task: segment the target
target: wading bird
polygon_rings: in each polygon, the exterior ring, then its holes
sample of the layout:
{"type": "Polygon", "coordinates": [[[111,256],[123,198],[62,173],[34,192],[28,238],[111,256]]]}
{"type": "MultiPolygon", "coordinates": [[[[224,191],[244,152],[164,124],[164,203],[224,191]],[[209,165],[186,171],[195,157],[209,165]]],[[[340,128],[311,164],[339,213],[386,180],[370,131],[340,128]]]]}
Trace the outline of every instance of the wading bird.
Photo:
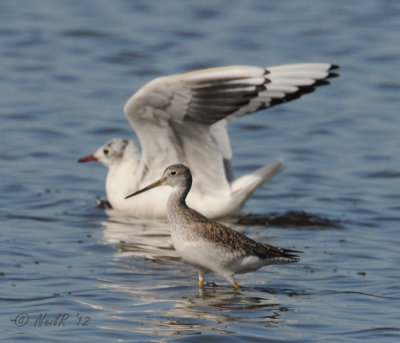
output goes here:
{"type": "Polygon", "coordinates": [[[236,288],[240,288],[235,278],[235,274],[241,274],[257,270],[265,265],[293,263],[298,261],[297,251],[285,249],[262,243],[257,242],[240,233],[207,218],[198,212],[188,207],[185,200],[192,185],[192,176],[190,170],[182,164],[168,166],[159,180],[125,198],[128,199],[160,186],[168,186],[172,187],[167,204],[167,216],[171,226],[171,236],[174,247],[182,259],[198,269],[198,281],[199,287],[203,287],[205,274],[212,272],[231,283],[236,288]]]}

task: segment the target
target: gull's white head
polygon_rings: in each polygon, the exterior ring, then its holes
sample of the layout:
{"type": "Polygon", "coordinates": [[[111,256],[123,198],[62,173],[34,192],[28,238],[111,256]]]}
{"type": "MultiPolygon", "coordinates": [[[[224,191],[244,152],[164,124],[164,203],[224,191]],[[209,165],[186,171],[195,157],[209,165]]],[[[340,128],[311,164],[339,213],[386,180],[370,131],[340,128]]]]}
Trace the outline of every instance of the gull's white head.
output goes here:
{"type": "Polygon", "coordinates": [[[113,165],[120,163],[123,159],[128,158],[134,158],[138,153],[137,149],[133,142],[125,139],[119,138],[114,138],[109,141],[104,145],[97,150],[93,155],[88,155],[83,157],[78,160],[78,162],[93,162],[91,161],[99,162],[109,168],[113,165]]]}

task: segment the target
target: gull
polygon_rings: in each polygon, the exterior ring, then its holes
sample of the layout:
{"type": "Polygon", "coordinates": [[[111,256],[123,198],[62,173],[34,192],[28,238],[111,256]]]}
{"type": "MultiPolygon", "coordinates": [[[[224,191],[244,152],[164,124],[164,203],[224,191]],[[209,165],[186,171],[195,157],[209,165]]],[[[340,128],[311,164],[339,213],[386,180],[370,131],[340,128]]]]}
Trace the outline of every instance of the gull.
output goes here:
{"type": "Polygon", "coordinates": [[[205,275],[211,272],[230,282],[236,289],[240,287],[235,278],[235,274],[242,274],[257,270],[264,266],[274,264],[282,264],[298,262],[299,258],[295,255],[298,251],[281,248],[263,243],[257,242],[240,233],[209,219],[198,212],[188,207],[185,200],[192,185],[192,176],[189,168],[181,164],[168,166],[164,172],[161,179],[126,197],[127,199],[160,186],[166,185],[172,187],[167,203],[167,216],[171,226],[171,236],[174,248],[181,257],[185,261],[198,269],[198,286],[203,288],[205,275]]]}
{"type": "Polygon", "coordinates": [[[338,67],[328,63],[298,63],[265,68],[261,67],[240,65],[205,69],[196,71],[156,78],[137,91],[127,102],[124,107],[124,114],[135,132],[140,143],[141,152],[132,141],[120,138],[113,138],[93,154],[80,158],[79,162],[97,161],[108,167],[106,182],[106,192],[108,200],[113,209],[137,218],[165,218],[167,200],[170,193],[169,187],[161,187],[125,201],[125,195],[141,188],[159,175],[169,165],[179,163],[187,165],[191,170],[195,180],[187,201],[190,206],[210,218],[226,217],[238,213],[252,193],[272,178],[284,168],[282,158],[238,178],[234,178],[231,166],[232,153],[226,125],[234,119],[275,105],[295,99],[306,93],[312,92],[317,86],[330,83],[326,79],[337,75],[330,71],[338,67]]]}

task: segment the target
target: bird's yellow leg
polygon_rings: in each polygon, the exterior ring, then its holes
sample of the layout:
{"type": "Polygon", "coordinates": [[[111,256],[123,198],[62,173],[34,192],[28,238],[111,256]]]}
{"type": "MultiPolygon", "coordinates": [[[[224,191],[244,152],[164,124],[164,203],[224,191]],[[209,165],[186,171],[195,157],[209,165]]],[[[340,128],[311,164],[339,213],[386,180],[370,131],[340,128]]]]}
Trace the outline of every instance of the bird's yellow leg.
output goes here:
{"type": "Polygon", "coordinates": [[[199,277],[198,281],[198,285],[200,288],[204,287],[204,279],[205,273],[203,271],[199,270],[199,272],[198,277],[199,277]]]}

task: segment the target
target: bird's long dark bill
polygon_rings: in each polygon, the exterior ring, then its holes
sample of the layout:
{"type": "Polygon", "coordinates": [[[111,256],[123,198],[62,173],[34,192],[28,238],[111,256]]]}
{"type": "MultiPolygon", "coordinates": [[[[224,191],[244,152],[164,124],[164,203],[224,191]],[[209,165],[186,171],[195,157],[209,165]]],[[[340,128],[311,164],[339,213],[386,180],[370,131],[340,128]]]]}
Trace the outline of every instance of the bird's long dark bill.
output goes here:
{"type": "Polygon", "coordinates": [[[138,191],[125,197],[125,199],[127,199],[131,197],[139,194],[151,189],[159,186],[163,184],[164,180],[165,179],[161,179],[157,181],[138,191]]]}

